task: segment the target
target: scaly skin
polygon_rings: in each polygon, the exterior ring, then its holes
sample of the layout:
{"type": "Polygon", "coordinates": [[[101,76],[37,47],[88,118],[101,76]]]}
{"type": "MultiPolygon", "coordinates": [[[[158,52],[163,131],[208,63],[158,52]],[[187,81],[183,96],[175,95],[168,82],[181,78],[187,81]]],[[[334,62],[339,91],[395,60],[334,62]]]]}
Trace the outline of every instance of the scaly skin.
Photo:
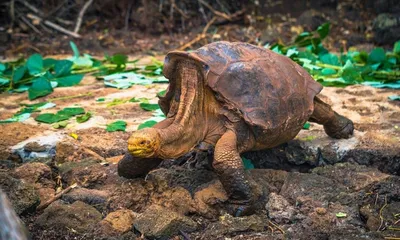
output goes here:
{"type": "MultiPolygon", "coordinates": [[[[182,61],[178,66],[178,78],[177,83],[182,86],[177,88],[181,92],[177,92],[170,104],[168,118],[154,127],[137,131],[132,134],[128,142],[128,149],[131,156],[125,158],[136,162],[130,164],[124,164],[124,168],[134,167],[147,162],[145,167],[138,167],[133,171],[124,171],[128,174],[120,174],[126,177],[132,177],[143,175],[159,163],[160,159],[170,159],[179,157],[190,151],[197,145],[202,142],[215,146],[213,167],[219,177],[224,188],[229,195],[228,210],[232,215],[245,214],[251,214],[254,206],[263,195],[255,183],[246,173],[239,153],[262,147],[264,143],[258,142],[247,124],[239,117],[223,108],[209,88],[205,86],[204,81],[195,65],[188,61],[182,61]]],[[[336,113],[325,103],[316,97],[314,103],[314,112],[309,120],[324,125],[325,130],[329,136],[337,138],[347,138],[353,133],[353,126],[350,120],[336,113]]]]}

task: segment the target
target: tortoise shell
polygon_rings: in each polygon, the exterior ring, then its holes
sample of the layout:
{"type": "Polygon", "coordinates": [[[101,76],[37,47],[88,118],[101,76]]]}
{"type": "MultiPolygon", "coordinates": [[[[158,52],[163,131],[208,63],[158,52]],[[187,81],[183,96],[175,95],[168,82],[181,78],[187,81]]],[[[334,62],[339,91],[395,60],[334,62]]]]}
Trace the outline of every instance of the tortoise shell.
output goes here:
{"type": "Polygon", "coordinates": [[[176,89],[174,74],[179,60],[190,59],[196,63],[201,71],[206,85],[214,92],[217,99],[228,109],[238,112],[245,121],[252,129],[256,137],[265,138],[274,145],[288,141],[294,137],[313,113],[313,99],[322,89],[322,85],[315,81],[304,69],[287,57],[276,53],[270,50],[246,43],[221,41],[206,45],[192,52],[173,51],[168,53],[165,59],[163,72],[164,76],[170,80],[170,84],[164,97],[160,97],[159,104],[166,115],[169,110],[169,104],[176,89]]]}

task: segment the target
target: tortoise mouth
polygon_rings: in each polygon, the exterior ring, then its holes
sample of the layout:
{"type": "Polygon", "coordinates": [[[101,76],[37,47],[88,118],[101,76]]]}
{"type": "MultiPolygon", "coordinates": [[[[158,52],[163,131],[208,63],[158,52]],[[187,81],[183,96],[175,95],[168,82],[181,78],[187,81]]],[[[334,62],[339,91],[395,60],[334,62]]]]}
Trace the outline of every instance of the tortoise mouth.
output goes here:
{"type": "Polygon", "coordinates": [[[147,158],[150,157],[154,156],[155,153],[153,149],[143,148],[141,148],[136,146],[128,145],[128,150],[131,155],[135,157],[147,158]]]}

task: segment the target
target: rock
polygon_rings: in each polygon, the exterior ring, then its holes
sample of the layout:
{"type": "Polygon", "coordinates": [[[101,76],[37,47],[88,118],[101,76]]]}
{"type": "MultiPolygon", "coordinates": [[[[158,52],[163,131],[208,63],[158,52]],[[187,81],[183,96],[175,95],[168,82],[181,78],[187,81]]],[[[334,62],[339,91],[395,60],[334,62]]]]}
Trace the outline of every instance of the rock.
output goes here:
{"type": "Polygon", "coordinates": [[[57,133],[51,132],[44,135],[39,136],[30,138],[15,145],[11,148],[12,152],[19,155],[23,162],[29,162],[35,160],[45,162],[50,161],[54,157],[56,152],[55,149],[56,144],[64,138],[64,135],[61,133],[57,133]],[[40,151],[31,151],[35,149],[40,151]]]}
{"type": "Polygon", "coordinates": [[[131,230],[136,216],[134,212],[130,210],[125,209],[121,209],[114,212],[109,213],[103,220],[99,222],[99,227],[98,231],[103,235],[112,236],[118,236],[123,234],[126,233],[131,230]]]}
{"type": "Polygon", "coordinates": [[[23,181],[16,179],[10,176],[4,172],[0,172],[0,186],[7,195],[9,199],[12,204],[14,209],[18,215],[33,212],[40,203],[40,199],[38,193],[32,185],[28,183],[24,183],[23,181]]]}
{"type": "Polygon", "coordinates": [[[296,214],[294,207],[289,204],[286,199],[282,197],[282,196],[275,193],[271,193],[269,196],[269,200],[265,207],[268,212],[268,216],[272,219],[279,224],[292,222],[293,221],[296,214]]]}
{"type": "Polygon", "coordinates": [[[30,183],[36,187],[37,189],[46,187],[49,188],[55,188],[55,183],[52,179],[52,171],[49,166],[43,163],[37,162],[30,162],[32,163],[28,163],[21,165],[21,166],[14,169],[12,173],[13,177],[24,180],[26,182],[30,183]]]}
{"type": "Polygon", "coordinates": [[[400,37],[400,16],[388,13],[384,13],[380,14],[374,19],[373,23],[374,39],[377,43],[382,44],[392,44],[397,41],[400,37]]]}
{"type": "Polygon", "coordinates": [[[107,178],[106,167],[100,164],[96,161],[91,159],[87,159],[80,162],[67,162],[62,164],[58,166],[62,179],[69,185],[76,183],[83,187],[93,187],[99,184],[104,183],[107,178]]]}
{"type": "Polygon", "coordinates": [[[182,215],[176,212],[169,210],[157,205],[152,205],[143,212],[143,213],[139,215],[137,219],[133,222],[136,229],[147,237],[152,238],[164,238],[173,236],[179,233],[179,229],[180,230],[187,233],[197,230],[197,223],[189,218],[182,215]]]}
{"type": "Polygon", "coordinates": [[[78,158],[78,154],[77,153],[79,149],[79,146],[70,140],[65,139],[65,140],[57,142],[56,147],[56,151],[55,160],[56,164],[61,164],[65,162],[68,162],[73,161],[73,160],[78,158]]]}
{"type": "Polygon", "coordinates": [[[323,202],[330,202],[335,200],[340,192],[345,192],[346,188],[342,185],[333,181],[334,180],[315,174],[289,173],[287,178],[281,190],[280,194],[285,198],[291,203],[294,204],[299,197],[309,197],[315,200],[323,202]]]}
{"type": "Polygon", "coordinates": [[[226,235],[230,236],[236,233],[243,232],[248,232],[255,231],[259,232],[263,231],[268,226],[268,222],[266,218],[256,215],[247,216],[243,217],[234,217],[228,214],[219,217],[219,222],[209,224],[205,230],[202,239],[219,239],[223,236],[226,235]]]}
{"type": "Polygon", "coordinates": [[[108,207],[111,211],[115,211],[119,209],[130,209],[136,212],[142,212],[148,204],[148,200],[150,196],[150,193],[146,186],[148,183],[141,179],[134,179],[132,180],[127,180],[121,184],[118,184],[112,193],[109,199],[108,203],[108,207]]]}
{"type": "Polygon", "coordinates": [[[195,203],[191,196],[191,194],[185,189],[181,187],[177,187],[170,189],[166,190],[160,194],[155,194],[151,197],[150,202],[153,204],[162,206],[167,209],[178,213],[184,215],[195,212],[195,203]]]}
{"type": "Polygon", "coordinates": [[[332,166],[319,167],[312,170],[313,173],[326,177],[335,181],[347,187],[351,188],[351,190],[357,191],[362,189],[373,183],[382,181],[390,176],[381,172],[377,169],[364,166],[356,164],[344,163],[339,163],[332,166]]]}
{"type": "Polygon", "coordinates": [[[62,200],[66,202],[71,203],[78,201],[80,201],[93,206],[97,208],[101,206],[101,210],[104,205],[105,205],[110,194],[108,192],[100,190],[92,189],[82,188],[78,187],[80,188],[75,188],[70,191],[62,196],[62,200]]]}
{"type": "Polygon", "coordinates": [[[218,214],[219,210],[215,208],[220,203],[225,202],[228,198],[227,194],[222,185],[220,181],[215,180],[214,182],[208,183],[201,187],[197,190],[194,196],[196,211],[203,216],[207,218],[215,218],[218,214]]]}
{"type": "Polygon", "coordinates": [[[379,228],[381,224],[381,220],[380,220],[378,211],[377,211],[369,205],[365,205],[367,206],[362,206],[360,209],[360,214],[365,220],[366,218],[366,225],[369,231],[377,231],[379,228]]]}
{"type": "Polygon", "coordinates": [[[162,168],[156,169],[152,171],[148,174],[147,179],[151,181],[156,189],[161,192],[168,188],[172,188],[178,186],[182,187],[189,191],[192,194],[194,194],[195,190],[202,185],[211,181],[217,178],[216,174],[214,172],[207,170],[197,170],[195,169],[191,170],[177,167],[169,169],[162,168]]]}
{"type": "Polygon", "coordinates": [[[269,192],[280,192],[281,189],[284,183],[286,178],[287,178],[288,172],[280,170],[268,169],[251,169],[250,172],[252,177],[258,184],[267,188],[269,192]]]}
{"type": "Polygon", "coordinates": [[[40,216],[36,220],[35,225],[44,229],[57,229],[63,231],[69,231],[72,229],[79,233],[83,233],[85,232],[96,224],[102,219],[102,215],[93,207],[82,202],[77,201],[70,205],[66,204],[62,204],[59,200],[49,205],[40,216]]]}
{"type": "Polygon", "coordinates": [[[24,147],[25,151],[38,152],[42,152],[46,151],[46,146],[42,145],[37,142],[28,142],[24,147]]]}
{"type": "Polygon", "coordinates": [[[357,233],[347,232],[343,233],[343,231],[338,231],[338,232],[331,234],[328,240],[356,240],[354,239],[361,240],[383,240],[386,238],[379,232],[373,232],[361,233],[357,233]]]}

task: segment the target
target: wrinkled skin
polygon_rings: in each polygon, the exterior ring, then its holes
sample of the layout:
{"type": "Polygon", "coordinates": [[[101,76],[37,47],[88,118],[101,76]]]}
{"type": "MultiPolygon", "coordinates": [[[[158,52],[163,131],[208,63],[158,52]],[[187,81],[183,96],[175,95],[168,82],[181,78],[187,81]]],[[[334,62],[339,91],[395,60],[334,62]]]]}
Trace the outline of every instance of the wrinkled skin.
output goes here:
{"type": "MultiPolygon", "coordinates": [[[[152,128],[143,129],[133,133],[128,141],[128,150],[131,157],[126,157],[120,164],[119,175],[130,178],[139,176],[148,171],[159,163],[161,159],[173,159],[181,156],[188,152],[201,143],[215,146],[214,159],[212,165],[220,180],[229,196],[227,210],[234,216],[251,214],[254,209],[254,205],[263,197],[263,193],[245,171],[240,154],[247,151],[270,148],[282,143],[278,140],[273,142],[265,141],[269,136],[265,134],[255,133],[252,127],[243,118],[239,113],[227,109],[207,84],[199,66],[194,60],[181,58],[176,67],[175,80],[176,85],[168,107],[167,118],[152,128]],[[138,171],[123,171],[130,166],[138,171]],[[138,161],[147,166],[138,168],[138,161]]],[[[313,111],[309,119],[300,119],[298,125],[302,125],[307,120],[318,123],[323,125],[326,132],[329,136],[336,138],[347,138],[352,135],[354,127],[352,121],[333,111],[329,105],[323,102],[315,96],[313,111]]],[[[292,138],[301,130],[297,127],[286,133],[280,138],[281,142],[292,138]]]]}

